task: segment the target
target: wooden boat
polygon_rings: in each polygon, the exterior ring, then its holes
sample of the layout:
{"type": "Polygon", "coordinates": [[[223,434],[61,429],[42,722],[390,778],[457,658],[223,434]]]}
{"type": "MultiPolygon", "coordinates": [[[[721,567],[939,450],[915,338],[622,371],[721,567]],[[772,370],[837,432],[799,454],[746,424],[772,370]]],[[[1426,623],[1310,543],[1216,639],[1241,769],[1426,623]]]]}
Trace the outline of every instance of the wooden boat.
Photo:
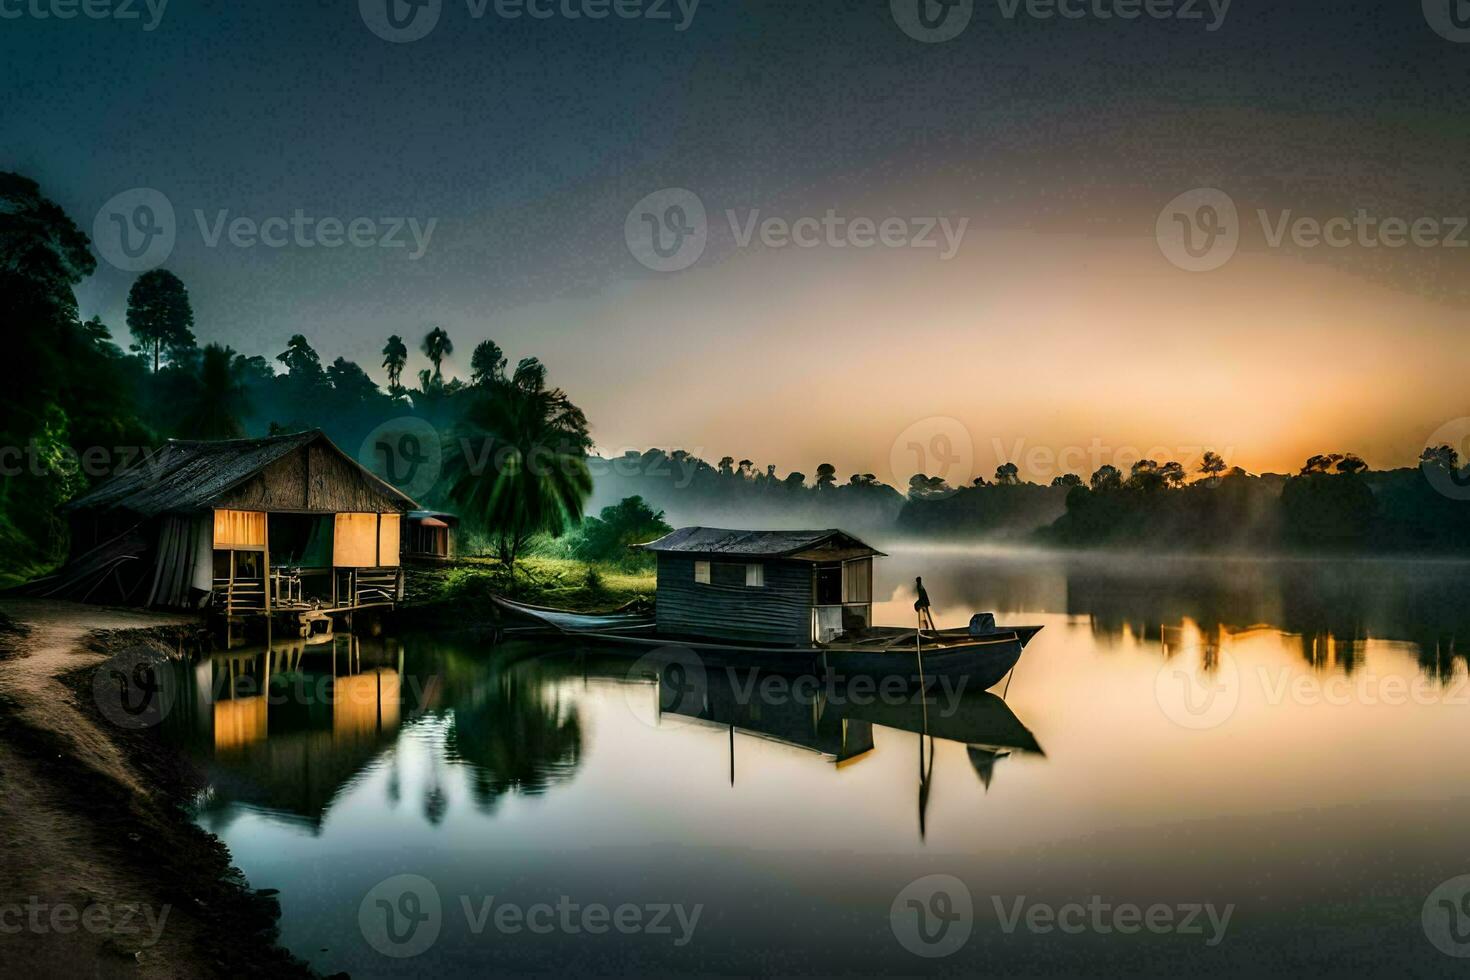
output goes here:
{"type": "Polygon", "coordinates": [[[653,663],[694,662],[705,668],[758,668],[779,674],[818,677],[844,683],[863,680],[875,683],[930,687],[947,684],[952,689],[985,690],[998,684],[1014,667],[1028,643],[1042,626],[1001,627],[977,635],[966,629],[918,630],[899,627],[869,627],[840,634],[828,642],[788,646],[659,634],[652,618],[627,610],[588,614],[526,604],[493,595],[495,605],[510,616],[546,631],[644,650],[642,657],[653,663]]]}

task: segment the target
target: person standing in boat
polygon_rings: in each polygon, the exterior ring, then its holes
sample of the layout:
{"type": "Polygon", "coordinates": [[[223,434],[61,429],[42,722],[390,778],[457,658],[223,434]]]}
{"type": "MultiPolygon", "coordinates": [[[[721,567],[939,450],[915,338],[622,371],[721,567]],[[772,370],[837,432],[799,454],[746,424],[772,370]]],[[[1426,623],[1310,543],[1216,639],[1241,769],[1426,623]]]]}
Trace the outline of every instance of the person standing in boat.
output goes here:
{"type": "Polygon", "coordinates": [[[916,584],[917,598],[914,607],[919,617],[919,628],[924,629],[927,622],[927,628],[932,631],[936,629],[932,615],[930,599],[923,585],[921,577],[916,577],[916,584]]]}

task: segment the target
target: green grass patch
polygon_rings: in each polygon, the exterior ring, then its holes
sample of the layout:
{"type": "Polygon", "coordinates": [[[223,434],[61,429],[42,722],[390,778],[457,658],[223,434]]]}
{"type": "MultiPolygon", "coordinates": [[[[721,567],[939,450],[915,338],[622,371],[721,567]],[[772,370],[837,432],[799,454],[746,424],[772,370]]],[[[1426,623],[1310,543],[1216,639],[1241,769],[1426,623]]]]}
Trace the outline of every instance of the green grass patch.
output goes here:
{"type": "Polygon", "coordinates": [[[453,610],[457,616],[489,617],[491,594],[500,594],[525,602],[582,611],[597,611],[615,608],[637,598],[653,598],[656,579],[653,569],[630,569],[620,565],[587,562],[561,557],[534,556],[518,560],[512,577],[497,560],[489,558],[463,558],[441,566],[407,568],[407,605],[411,608],[453,610]]]}

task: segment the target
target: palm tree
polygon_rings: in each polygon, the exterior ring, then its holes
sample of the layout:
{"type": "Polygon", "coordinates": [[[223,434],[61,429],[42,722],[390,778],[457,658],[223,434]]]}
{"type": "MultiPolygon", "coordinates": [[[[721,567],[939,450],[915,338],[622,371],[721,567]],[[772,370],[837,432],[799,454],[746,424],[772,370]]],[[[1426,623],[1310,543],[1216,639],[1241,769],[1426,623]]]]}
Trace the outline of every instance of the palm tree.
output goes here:
{"type": "Polygon", "coordinates": [[[508,361],[496,341],[488,339],[479,343],[474,349],[471,360],[471,380],[473,384],[480,385],[496,383],[504,380],[504,370],[508,361]]]}
{"type": "Polygon", "coordinates": [[[449,496],[467,516],[481,522],[494,539],[497,556],[512,576],[516,559],[532,536],[543,532],[558,536],[569,526],[582,522],[584,505],[593,487],[585,456],[591,444],[586,417],[561,390],[546,388],[544,367],[532,357],[522,361],[509,381],[478,387],[461,424],[457,443],[465,451],[449,454],[446,464],[449,496]]]}
{"type": "Polygon", "coordinates": [[[453,354],[454,346],[452,341],[446,331],[440,326],[434,326],[424,338],[421,345],[422,352],[429,358],[433,365],[433,376],[436,381],[442,380],[442,360],[453,354]]]}
{"type": "Polygon", "coordinates": [[[389,392],[395,396],[402,391],[401,378],[408,354],[408,350],[401,336],[395,334],[390,336],[381,352],[384,357],[382,365],[388,372],[389,392]]]}

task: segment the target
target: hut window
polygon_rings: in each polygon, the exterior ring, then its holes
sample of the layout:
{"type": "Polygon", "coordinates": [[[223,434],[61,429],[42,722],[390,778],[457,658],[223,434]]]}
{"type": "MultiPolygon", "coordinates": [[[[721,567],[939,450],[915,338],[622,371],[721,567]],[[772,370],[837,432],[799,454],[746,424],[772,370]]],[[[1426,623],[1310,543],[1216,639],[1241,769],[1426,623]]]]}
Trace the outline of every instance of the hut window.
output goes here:
{"type": "Polygon", "coordinates": [[[215,548],[225,549],[230,548],[264,549],[266,542],[266,513],[257,512],[220,509],[214,511],[213,543],[215,548]]]}
{"type": "Polygon", "coordinates": [[[697,584],[710,584],[711,580],[711,563],[708,561],[694,561],[694,579],[697,584]]]}
{"type": "Polygon", "coordinates": [[[842,567],[842,583],[843,603],[866,603],[871,601],[871,573],[872,563],[871,559],[863,559],[844,563],[842,567]]]}
{"type": "Polygon", "coordinates": [[[335,515],[333,562],[334,567],[373,567],[377,566],[378,530],[378,515],[374,513],[339,513],[335,515]]]}
{"type": "Polygon", "coordinates": [[[841,603],[843,593],[842,588],[844,576],[842,572],[841,566],[834,564],[817,566],[815,573],[815,590],[814,601],[816,605],[837,605],[841,603]]]}
{"type": "Polygon", "coordinates": [[[750,563],[745,566],[745,583],[747,587],[764,587],[764,566],[759,563],[750,563]]]}
{"type": "Polygon", "coordinates": [[[399,564],[400,546],[400,514],[381,514],[379,524],[378,567],[395,567],[399,564]]]}

